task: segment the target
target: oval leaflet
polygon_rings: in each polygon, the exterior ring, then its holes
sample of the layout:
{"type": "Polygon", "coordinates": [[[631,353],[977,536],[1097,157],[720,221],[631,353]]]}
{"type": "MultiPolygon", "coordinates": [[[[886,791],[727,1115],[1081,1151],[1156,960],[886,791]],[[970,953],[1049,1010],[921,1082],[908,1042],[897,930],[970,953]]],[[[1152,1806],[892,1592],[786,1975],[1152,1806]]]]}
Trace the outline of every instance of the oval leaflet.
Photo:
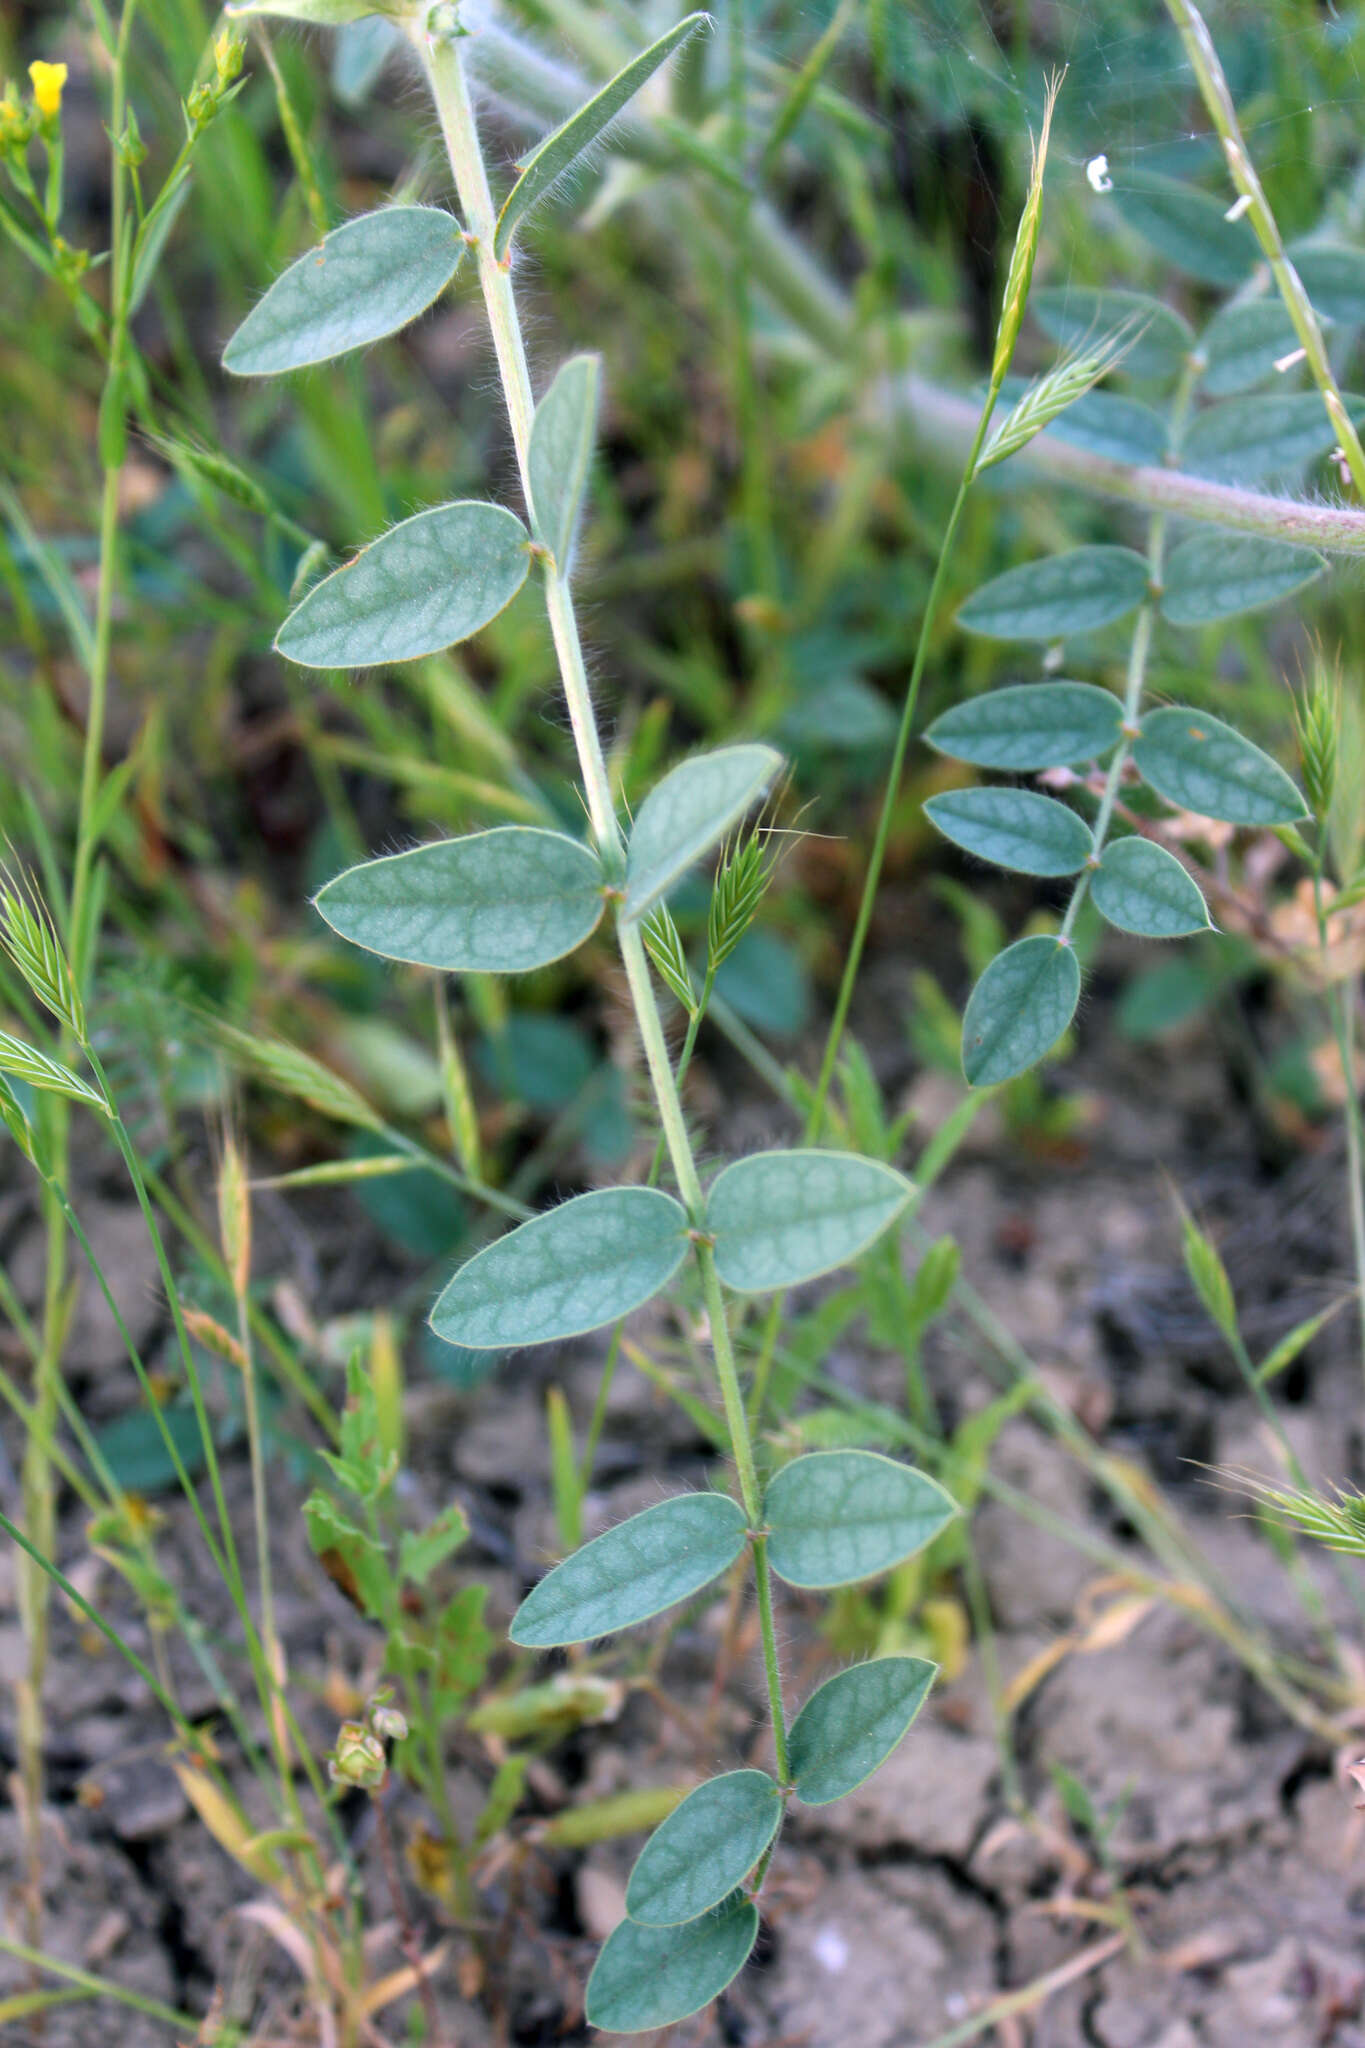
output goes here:
{"type": "Polygon", "coordinates": [[[1137,552],[1120,546],[1097,545],[1081,547],[1008,570],[977,590],[960,608],[958,622],[966,630],[994,638],[1049,639],[1096,629],[1123,617],[1140,603],[1148,588],[1148,566],[1137,552]]]}
{"type": "Polygon", "coordinates": [[[279,276],[232,336],[223,353],[224,368],[237,375],[277,375],[335,358],[397,332],[431,305],[455,275],[465,249],[461,224],[439,208],[394,205],[346,222],[279,276]]]}
{"type": "Polygon", "coordinates": [[[535,521],[539,537],[550,550],[561,573],[568,573],[595,441],[600,387],[600,357],[587,353],[566,360],[535,410],[529,447],[528,466],[535,521]]]}
{"type": "Polygon", "coordinates": [[[789,1754],[797,1795],[806,1805],[827,1804],[847,1794],[872,1775],[898,1745],[925,1701],[939,1667],[918,1657],[882,1657],[840,1672],[820,1686],[797,1715],[789,1734],[789,1754]]]}
{"type": "Polygon", "coordinates": [[[303,667],[348,668],[407,660],[434,653],[473,635],[500,613],[517,593],[530,570],[529,537],[519,519],[505,508],[481,501],[457,501],[416,515],[385,532],[355,557],[313,586],[280,626],[275,643],[277,650],[303,667]]]}
{"type": "Polygon", "coordinates": [[[740,1554],[747,1539],[745,1518],[739,1505],[726,1495],[699,1493],[664,1501],[595,1538],[555,1566],[521,1603],[510,1627],[511,1640],[525,1647],[544,1648],[592,1640],[647,1619],[695,1593],[728,1568],[740,1554]]]}
{"type": "Polygon", "coordinates": [[[991,961],[974,987],[963,1019],[962,1056],[965,1076],[973,1086],[994,1085],[1025,1071],[1049,1051],[1070,1023],[1080,997],[1080,971],[1071,947],[1050,936],[1038,935],[1019,940],[991,961]]]}
{"type": "Polygon", "coordinates": [[[864,1450],[832,1450],[799,1457],[783,1467],[768,1485],[764,1506],[772,1567],[787,1583],[815,1589],[850,1585],[886,1570],[923,1549],[956,1516],[956,1505],[939,1484],[912,1466],[864,1450]]]}
{"type": "Polygon", "coordinates": [[[1093,685],[1068,680],[1007,686],[952,706],[932,723],[924,734],[926,742],[944,755],[979,766],[1023,773],[1100,758],[1117,742],[1122,718],[1122,703],[1113,693],[1093,685]]]}
{"type": "Polygon", "coordinates": [[[759,743],[743,743],[692,756],[665,775],[644,800],[630,834],[627,856],[625,901],[622,914],[629,919],[639,918],[685,874],[763,794],[782,765],[782,757],[772,748],[759,743]]]}
{"type": "Polygon", "coordinates": [[[1095,850],[1090,827],[1068,806],[1051,797],[1023,789],[988,787],[945,792],[924,802],[925,813],[941,832],[964,850],[1003,868],[1045,877],[1076,874],[1095,850]]]}
{"type": "Polygon", "coordinates": [[[1210,918],[1200,889],[1181,862],[1167,849],[1135,835],[1111,842],[1106,848],[1090,889],[1100,913],[1117,928],[1151,938],[1174,938],[1210,928],[1210,918]]]}
{"type": "Polygon", "coordinates": [[[1131,331],[1134,337],[1119,368],[1135,377],[1164,378],[1178,373],[1194,343],[1194,333],[1180,314],[1153,297],[1123,290],[1069,285],[1062,287],[1034,287],[1027,302],[1030,313],[1050,339],[1067,346],[1089,346],[1103,329],[1131,331]]]}
{"type": "Polygon", "coordinates": [[[727,1166],[712,1184],[706,1199],[705,1224],[713,1236],[716,1267],[722,1282],[738,1292],[762,1292],[799,1284],[856,1258],[894,1221],[914,1193],[911,1182],[879,1162],[855,1155],[812,1148],[752,1154],[727,1166]]]}
{"type": "Polygon", "coordinates": [[[1226,724],[1202,712],[1180,707],[1161,707],[1144,715],[1131,755],[1144,781],[1168,802],[1195,813],[1237,825],[1269,826],[1294,822],[1306,815],[1306,806],[1294,782],[1276,762],[1226,724]]]}
{"type": "Polygon", "coordinates": [[[586,2017],[591,2025],[609,2032],[635,2033],[669,2026],[706,2006],[732,1981],[747,1960],[758,1933],[758,1916],[754,1907],[742,1897],[680,1927],[645,1927],[627,1917],[610,1935],[597,1960],[586,1988],[586,2017]]]}
{"type": "Polygon", "coordinates": [[[579,1334],[616,1320],[654,1296],[676,1272],[687,1252],[687,1215],[681,1204],[660,1190],[619,1186],[577,1196],[515,1228],[478,1253],[455,1273],[431,1311],[431,1328],[447,1342],[471,1349],[496,1349],[536,1344],[579,1334]]]}
{"type": "Polygon", "coordinates": [[[1263,536],[1216,532],[1194,534],[1175,547],[1166,564],[1160,602],[1163,616],[1174,625],[1195,626],[1273,605],[1325,573],[1327,563],[1317,551],[1263,536]]]}
{"type": "Polygon", "coordinates": [[[740,1884],[772,1840],[782,1816],[782,1796],[775,1782],[765,1771],[744,1768],[713,1778],[693,1790],[654,1832],[631,1872],[626,1895],[626,1910],[635,1921],[652,1926],[678,1925],[714,1908],[740,1884]]]}
{"type": "Polygon", "coordinates": [[[424,846],[352,867],[324,886],[315,900],[318,911],[339,935],[382,956],[447,972],[524,973],[565,956],[592,934],[604,911],[602,870],[596,854],[565,835],[536,828],[508,826],[424,846]]]}

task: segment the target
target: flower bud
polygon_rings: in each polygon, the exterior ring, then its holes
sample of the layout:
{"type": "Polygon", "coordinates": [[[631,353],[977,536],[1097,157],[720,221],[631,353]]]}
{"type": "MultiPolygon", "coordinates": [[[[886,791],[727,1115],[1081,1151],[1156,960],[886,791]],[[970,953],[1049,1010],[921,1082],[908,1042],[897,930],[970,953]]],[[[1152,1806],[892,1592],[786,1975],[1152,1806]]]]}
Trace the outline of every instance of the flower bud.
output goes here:
{"type": "Polygon", "coordinates": [[[329,1775],[332,1781],[368,1791],[378,1790],[387,1774],[387,1762],[383,1743],[364,1722],[346,1721],[340,1727],[334,1749],[328,1758],[329,1775]]]}
{"type": "Polygon", "coordinates": [[[405,1716],[397,1708],[387,1705],[380,1705],[373,1709],[370,1716],[372,1728],[377,1735],[387,1740],[400,1741],[407,1739],[409,1728],[405,1716]]]}
{"type": "Polygon", "coordinates": [[[53,63],[36,60],[29,67],[29,75],[33,90],[34,105],[46,129],[54,127],[59,118],[63,93],[69,70],[65,63],[53,63]]]}

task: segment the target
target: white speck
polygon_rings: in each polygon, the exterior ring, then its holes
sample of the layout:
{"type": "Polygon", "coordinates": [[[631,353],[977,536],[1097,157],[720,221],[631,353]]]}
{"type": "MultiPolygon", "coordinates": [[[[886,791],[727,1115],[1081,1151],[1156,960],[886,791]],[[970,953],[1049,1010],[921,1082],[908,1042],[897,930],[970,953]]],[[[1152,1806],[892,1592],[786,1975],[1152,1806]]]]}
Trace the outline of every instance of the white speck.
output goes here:
{"type": "Polygon", "coordinates": [[[1086,168],[1086,177],[1093,191],[1097,193],[1104,193],[1112,190],[1113,182],[1109,169],[1107,155],[1101,153],[1089,161],[1086,168]]]}
{"type": "Polygon", "coordinates": [[[848,1942],[835,1926],[827,1925],[819,1931],[812,1944],[812,1953],[815,1959],[828,1974],[841,1974],[846,1967],[849,1959],[848,1942]]]}
{"type": "Polygon", "coordinates": [[[1289,353],[1274,361],[1274,367],[1277,372],[1284,373],[1306,358],[1306,351],[1304,347],[1299,347],[1289,353]]]}
{"type": "Polygon", "coordinates": [[[944,2000],[944,2014],[952,2021],[965,2017],[969,2009],[969,2001],[966,1995],[960,1991],[949,1993],[944,2000]]]}
{"type": "Polygon", "coordinates": [[[1055,674],[1061,669],[1065,656],[1064,644],[1057,642],[1048,647],[1041,660],[1041,666],[1045,674],[1055,674]]]}
{"type": "Polygon", "coordinates": [[[1252,202],[1250,194],[1243,193],[1225,211],[1224,218],[1229,222],[1237,222],[1250,209],[1252,202]]]}

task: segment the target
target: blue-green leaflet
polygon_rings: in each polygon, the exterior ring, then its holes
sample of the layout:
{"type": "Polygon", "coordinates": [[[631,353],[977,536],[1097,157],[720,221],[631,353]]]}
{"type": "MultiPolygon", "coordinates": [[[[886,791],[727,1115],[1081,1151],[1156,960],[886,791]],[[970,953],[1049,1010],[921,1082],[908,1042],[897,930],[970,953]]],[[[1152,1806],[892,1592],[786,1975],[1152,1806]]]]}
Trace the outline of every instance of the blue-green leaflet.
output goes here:
{"type": "Polygon", "coordinates": [[[432,1328],[448,1342],[475,1349],[537,1344],[580,1334],[613,1321],[646,1302],[670,1280],[687,1254],[687,1214],[674,1198],[659,1190],[622,1186],[581,1195],[517,1227],[469,1260],[448,1283],[431,1313],[432,1328]]]}
{"type": "Polygon", "coordinates": [[[657,1829],[634,1866],[627,1889],[626,1908],[632,1919],[644,1925],[665,1926],[692,1920],[720,1905],[746,1877],[775,1835],[783,1814],[781,1790],[766,1772],[746,1768],[710,1779],[693,1791],[657,1829]]]}
{"type": "Polygon", "coordinates": [[[439,651],[478,632],[510,603],[530,572],[529,535],[517,516],[499,505],[463,500],[420,513],[388,530],[362,552],[314,586],[283,622],[275,641],[279,652],[305,667],[352,668],[409,660],[439,651]]]}
{"type": "Polygon", "coordinates": [[[520,1606],[511,1628],[512,1640],[526,1646],[543,1647],[586,1641],[641,1622],[695,1593],[734,1563],[744,1547],[746,1532],[742,1510],[728,1496],[703,1493],[683,1496],[648,1509],[582,1547],[547,1574],[520,1606]]]}
{"type": "Polygon", "coordinates": [[[455,276],[465,248],[460,222],[432,207],[397,206],[349,220],[282,274],[234,334],[223,352],[224,367],[240,376],[273,376],[330,360],[401,330],[429,307],[455,276]]]}
{"type": "Polygon", "coordinates": [[[518,973],[541,967],[576,949],[595,929],[605,909],[603,874],[598,856],[565,835],[529,827],[509,826],[421,847],[362,864],[339,875],[319,892],[315,905],[331,927],[343,937],[385,957],[452,972],[518,973]]]}

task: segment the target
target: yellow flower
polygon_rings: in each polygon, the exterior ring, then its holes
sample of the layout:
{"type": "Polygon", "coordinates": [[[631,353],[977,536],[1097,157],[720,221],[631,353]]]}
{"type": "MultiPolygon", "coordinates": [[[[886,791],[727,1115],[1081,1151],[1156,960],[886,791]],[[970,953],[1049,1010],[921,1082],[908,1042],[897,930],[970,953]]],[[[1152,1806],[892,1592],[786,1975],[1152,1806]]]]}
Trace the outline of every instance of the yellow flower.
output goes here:
{"type": "Polygon", "coordinates": [[[59,116],[64,86],[69,75],[66,63],[50,63],[38,60],[30,64],[29,71],[37,110],[46,120],[59,116]]]}

